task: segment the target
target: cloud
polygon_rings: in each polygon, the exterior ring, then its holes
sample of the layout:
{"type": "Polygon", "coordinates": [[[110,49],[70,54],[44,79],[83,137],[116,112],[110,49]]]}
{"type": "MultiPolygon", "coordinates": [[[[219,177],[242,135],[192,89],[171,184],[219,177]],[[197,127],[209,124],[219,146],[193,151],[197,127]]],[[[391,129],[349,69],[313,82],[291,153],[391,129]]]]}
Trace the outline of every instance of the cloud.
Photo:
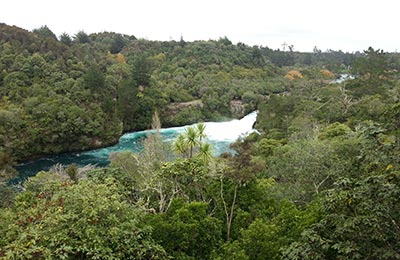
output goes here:
{"type": "Polygon", "coordinates": [[[363,50],[370,45],[392,51],[400,46],[400,35],[396,33],[398,29],[398,13],[400,2],[392,0],[349,1],[345,0],[328,1],[306,0],[301,1],[295,0],[229,0],[148,0],[144,1],[112,0],[85,1],[79,0],[62,1],[44,0],[4,0],[0,12],[1,22],[19,26],[31,30],[46,24],[58,35],[64,32],[74,34],[81,29],[89,33],[103,31],[113,31],[155,40],[179,39],[182,34],[186,40],[213,39],[226,36],[235,42],[239,41],[252,45],[266,45],[273,48],[280,48],[283,42],[294,44],[297,50],[311,51],[315,45],[325,49],[341,49],[347,51],[363,50]]]}

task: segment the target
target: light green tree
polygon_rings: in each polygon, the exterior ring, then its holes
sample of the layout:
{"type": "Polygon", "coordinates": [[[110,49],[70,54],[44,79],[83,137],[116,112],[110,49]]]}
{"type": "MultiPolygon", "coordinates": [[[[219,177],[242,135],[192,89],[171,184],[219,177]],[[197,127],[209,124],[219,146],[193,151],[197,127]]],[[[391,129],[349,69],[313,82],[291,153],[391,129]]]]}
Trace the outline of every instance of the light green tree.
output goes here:
{"type": "Polygon", "coordinates": [[[173,149],[176,153],[181,155],[187,158],[193,158],[195,155],[200,153],[203,158],[208,160],[211,154],[211,147],[208,143],[206,146],[203,139],[206,138],[205,129],[206,127],[204,123],[200,123],[195,126],[191,126],[185,129],[185,131],[179,135],[173,144],[173,149]]]}

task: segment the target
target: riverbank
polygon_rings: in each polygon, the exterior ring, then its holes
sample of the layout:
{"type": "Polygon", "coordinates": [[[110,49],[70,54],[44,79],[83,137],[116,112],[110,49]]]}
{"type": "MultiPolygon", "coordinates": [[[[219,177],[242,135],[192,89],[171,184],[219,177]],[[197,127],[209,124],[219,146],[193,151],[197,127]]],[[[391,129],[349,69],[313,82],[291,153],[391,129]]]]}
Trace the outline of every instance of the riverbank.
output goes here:
{"type": "MultiPolygon", "coordinates": [[[[47,170],[54,165],[59,163],[65,165],[74,163],[79,166],[83,166],[89,164],[100,166],[105,166],[109,163],[108,159],[110,154],[114,152],[118,152],[127,150],[131,151],[138,152],[142,149],[142,141],[150,130],[145,130],[122,134],[117,143],[111,146],[85,151],[65,153],[53,155],[20,164],[16,167],[19,173],[19,177],[13,183],[21,181],[43,170],[47,170]]],[[[240,119],[234,119],[222,122],[204,122],[206,127],[205,132],[207,136],[207,141],[212,144],[214,151],[214,155],[217,156],[225,152],[233,152],[228,146],[242,136],[243,137],[254,131],[253,126],[257,116],[257,110],[240,119]]],[[[165,143],[172,143],[175,138],[188,127],[193,125],[187,125],[178,127],[162,128],[160,132],[165,143]]]]}

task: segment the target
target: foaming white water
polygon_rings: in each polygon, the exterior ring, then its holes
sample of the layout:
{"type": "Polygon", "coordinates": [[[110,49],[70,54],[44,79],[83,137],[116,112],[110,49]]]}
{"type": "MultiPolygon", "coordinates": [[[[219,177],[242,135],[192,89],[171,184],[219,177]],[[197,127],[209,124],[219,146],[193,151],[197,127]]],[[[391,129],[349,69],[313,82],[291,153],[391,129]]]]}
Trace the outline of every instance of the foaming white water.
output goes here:
{"type": "Polygon", "coordinates": [[[237,119],[225,122],[209,122],[205,123],[206,128],[205,129],[205,134],[207,135],[207,139],[211,140],[220,141],[236,141],[238,138],[247,136],[249,134],[254,131],[253,126],[256,121],[258,111],[254,111],[241,119],[237,121],[237,119]]]}
{"type": "Polygon", "coordinates": [[[338,84],[342,83],[347,80],[351,80],[356,78],[352,75],[348,74],[340,74],[340,77],[330,82],[332,84],[338,84]]]}
{"type": "MultiPolygon", "coordinates": [[[[236,119],[230,121],[220,122],[205,122],[205,128],[206,140],[211,143],[214,149],[214,153],[216,156],[224,152],[231,151],[229,145],[241,137],[245,137],[254,131],[253,126],[256,121],[258,111],[254,111],[241,119],[240,120],[236,119]]],[[[99,158],[103,158],[102,160],[107,161],[110,153],[126,150],[131,150],[137,152],[142,149],[142,140],[148,132],[152,132],[154,130],[144,130],[146,131],[141,131],[124,134],[116,145],[104,148],[89,151],[82,153],[99,158]]],[[[196,124],[178,127],[164,128],[160,129],[163,142],[168,143],[172,143],[180,133],[184,132],[186,128],[196,126],[196,124]]]]}
{"type": "MultiPolygon", "coordinates": [[[[56,163],[60,163],[65,165],[75,163],[81,166],[89,164],[104,166],[108,164],[109,160],[109,155],[113,152],[125,151],[128,150],[138,152],[143,148],[143,144],[142,140],[145,138],[148,131],[140,131],[138,132],[128,133],[122,136],[117,145],[79,153],[69,153],[51,156],[47,158],[43,158],[17,167],[22,179],[32,176],[42,170],[47,170],[56,163]]],[[[213,148],[214,155],[218,156],[223,153],[228,152],[235,153],[230,147],[230,144],[237,140],[238,138],[246,136],[255,130],[253,128],[258,112],[256,111],[251,113],[239,120],[234,120],[223,122],[205,122],[205,133],[209,142],[213,148]]],[[[187,126],[167,128],[161,129],[161,135],[164,142],[169,143],[173,142],[180,133],[184,132],[187,126]]]]}
{"type": "MultiPolygon", "coordinates": [[[[244,137],[257,130],[252,129],[257,117],[258,111],[253,111],[253,112],[240,119],[241,120],[235,119],[229,121],[219,122],[205,122],[205,133],[208,140],[213,141],[227,141],[234,142],[239,138],[244,137]]],[[[184,132],[186,128],[198,125],[193,123],[193,125],[189,125],[178,127],[164,128],[159,131],[163,134],[172,133],[176,134],[168,137],[164,135],[163,140],[167,142],[175,139],[177,134],[184,132]]]]}

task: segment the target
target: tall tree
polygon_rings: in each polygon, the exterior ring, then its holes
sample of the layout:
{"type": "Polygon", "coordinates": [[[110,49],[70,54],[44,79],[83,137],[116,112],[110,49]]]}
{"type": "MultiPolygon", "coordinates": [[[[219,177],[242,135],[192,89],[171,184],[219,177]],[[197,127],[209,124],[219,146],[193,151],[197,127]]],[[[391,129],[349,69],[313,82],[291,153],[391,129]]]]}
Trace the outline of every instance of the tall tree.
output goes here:
{"type": "Polygon", "coordinates": [[[112,54],[116,54],[120,52],[125,45],[125,42],[123,36],[120,34],[118,34],[114,36],[110,49],[110,51],[112,54]]]}
{"type": "Polygon", "coordinates": [[[105,79],[103,73],[98,66],[91,66],[86,72],[84,76],[84,78],[85,86],[92,91],[95,92],[99,93],[105,86],[105,79]]]}
{"type": "Polygon", "coordinates": [[[133,129],[135,125],[135,121],[138,117],[137,110],[139,109],[138,90],[136,86],[136,82],[132,80],[126,80],[121,82],[118,88],[117,93],[117,105],[120,117],[122,119],[123,125],[124,130],[128,130],[133,129]]]}
{"type": "Polygon", "coordinates": [[[369,77],[375,79],[381,78],[382,79],[387,75],[389,67],[388,59],[388,55],[382,50],[378,49],[376,50],[369,46],[368,50],[365,50],[363,56],[362,56],[355,60],[352,66],[352,71],[353,73],[362,77],[369,77]]]}
{"type": "Polygon", "coordinates": [[[146,56],[142,55],[138,55],[134,60],[133,65],[133,79],[137,84],[139,86],[145,87],[149,87],[150,85],[150,64],[146,56]]]}
{"type": "Polygon", "coordinates": [[[33,30],[33,34],[34,33],[38,35],[46,38],[50,38],[56,40],[57,40],[57,38],[55,34],[51,31],[47,25],[45,25],[33,30]]]}
{"type": "Polygon", "coordinates": [[[193,158],[195,154],[200,150],[202,151],[203,155],[210,154],[210,144],[203,148],[204,144],[203,139],[206,137],[205,132],[205,125],[202,123],[200,123],[195,126],[191,126],[186,128],[184,133],[180,134],[177,138],[173,144],[173,150],[177,153],[185,156],[188,158],[193,158]]]}
{"type": "Polygon", "coordinates": [[[69,46],[72,44],[72,40],[69,34],[65,32],[63,33],[59,36],[61,42],[69,46]]]}
{"type": "Polygon", "coordinates": [[[74,39],[76,42],[84,44],[82,43],[89,43],[90,39],[88,35],[88,34],[81,30],[80,32],[79,30],[79,32],[75,34],[74,39]]]}

